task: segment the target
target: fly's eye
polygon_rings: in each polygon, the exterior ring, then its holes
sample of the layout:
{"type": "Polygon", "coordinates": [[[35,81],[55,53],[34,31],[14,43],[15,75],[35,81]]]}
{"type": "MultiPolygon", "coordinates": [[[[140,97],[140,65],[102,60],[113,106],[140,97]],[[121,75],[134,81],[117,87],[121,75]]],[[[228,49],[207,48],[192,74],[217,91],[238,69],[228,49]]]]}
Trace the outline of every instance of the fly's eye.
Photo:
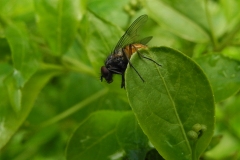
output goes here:
{"type": "Polygon", "coordinates": [[[105,79],[108,83],[111,83],[113,81],[112,78],[112,73],[104,66],[102,66],[101,69],[101,75],[102,73],[101,78],[101,82],[104,77],[105,79]]]}
{"type": "Polygon", "coordinates": [[[104,66],[101,67],[101,72],[103,77],[107,77],[109,74],[109,70],[104,66]]]}

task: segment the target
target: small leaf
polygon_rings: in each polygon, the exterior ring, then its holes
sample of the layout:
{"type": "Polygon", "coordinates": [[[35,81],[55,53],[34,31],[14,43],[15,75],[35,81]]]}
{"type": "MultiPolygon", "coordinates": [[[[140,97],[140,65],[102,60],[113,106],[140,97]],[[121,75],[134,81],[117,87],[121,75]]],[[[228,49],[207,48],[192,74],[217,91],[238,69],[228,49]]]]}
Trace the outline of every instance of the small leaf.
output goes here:
{"type": "Polygon", "coordinates": [[[0,148],[2,148],[22,124],[23,123],[30,112],[36,99],[38,94],[43,87],[48,81],[51,78],[61,73],[58,69],[52,69],[42,69],[35,73],[29,80],[22,89],[21,105],[21,109],[18,113],[18,114],[15,113],[10,106],[10,103],[6,97],[7,92],[4,86],[0,86],[1,92],[0,96],[1,96],[2,101],[0,104],[0,127],[0,148]]]}
{"type": "Polygon", "coordinates": [[[148,12],[150,17],[154,19],[155,21],[174,33],[183,38],[194,42],[204,42],[209,41],[209,37],[207,32],[206,31],[207,26],[206,16],[204,10],[199,2],[195,0],[190,1],[186,0],[176,0],[172,1],[160,0],[153,0],[149,1],[145,0],[144,2],[144,6],[146,6],[148,12]]]}
{"type": "Polygon", "coordinates": [[[21,110],[21,106],[22,90],[21,90],[32,75],[37,71],[38,65],[38,53],[31,45],[29,38],[28,39],[29,36],[24,25],[9,23],[6,29],[6,38],[10,47],[11,51],[12,60],[14,65],[14,68],[11,74],[6,78],[5,83],[7,87],[10,101],[12,107],[15,112],[19,112],[21,110]]]}
{"type": "Polygon", "coordinates": [[[240,87],[240,62],[237,61],[226,57],[219,54],[213,54],[205,56],[196,59],[196,61],[201,67],[207,75],[210,82],[211,83],[215,98],[215,101],[218,102],[223,100],[229,97],[239,91],[240,87]]]}
{"type": "Polygon", "coordinates": [[[76,34],[79,21],[82,16],[80,9],[79,0],[73,1],[59,0],[55,1],[43,0],[37,0],[39,1],[35,1],[35,7],[37,12],[38,18],[38,23],[39,29],[43,36],[47,41],[52,51],[53,56],[54,55],[59,56],[63,54],[67,51],[69,47],[72,43],[74,39],[76,34]]]}
{"type": "Polygon", "coordinates": [[[16,82],[12,75],[10,75],[5,79],[4,83],[7,87],[8,94],[11,105],[14,111],[17,113],[20,111],[21,111],[21,106],[22,92],[20,88],[16,86],[16,82]]]}
{"type": "Polygon", "coordinates": [[[6,30],[6,37],[8,41],[11,51],[12,59],[14,66],[15,69],[13,75],[12,75],[16,82],[16,87],[19,88],[24,86],[24,85],[27,81],[36,71],[38,67],[38,54],[36,50],[34,50],[30,43],[29,36],[24,25],[21,25],[9,24],[6,30]]]}
{"type": "Polygon", "coordinates": [[[189,58],[177,51],[166,47],[158,47],[149,49],[148,54],[144,54],[162,65],[161,67],[146,59],[142,58],[135,54],[130,58],[133,65],[138,71],[145,81],[144,84],[132,67],[128,67],[126,71],[126,88],[130,104],[137,118],[142,129],[152,143],[161,155],[166,159],[191,160],[197,160],[201,154],[207,147],[213,135],[214,123],[214,100],[210,85],[202,70],[189,58]],[[197,140],[192,140],[188,138],[187,134],[192,128],[197,123],[207,126],[207,130],[200,135],[197,140]]]}
{"type": "Polygon", "coordinates": [[[112,156],[120,151],[120,147],[116,138],[115,131],[116,133],[116,127],[118,122],[124,114],[124,112],[104,111],[98,111],[100,112],[96,112],[91,115],[82,123],[80,125],[74,133],[69,142],[68,145],[66,154],[67,160],[75,160],[84,159],[89,160],[93,159],[104,160],[108,159],[112,156]]]}

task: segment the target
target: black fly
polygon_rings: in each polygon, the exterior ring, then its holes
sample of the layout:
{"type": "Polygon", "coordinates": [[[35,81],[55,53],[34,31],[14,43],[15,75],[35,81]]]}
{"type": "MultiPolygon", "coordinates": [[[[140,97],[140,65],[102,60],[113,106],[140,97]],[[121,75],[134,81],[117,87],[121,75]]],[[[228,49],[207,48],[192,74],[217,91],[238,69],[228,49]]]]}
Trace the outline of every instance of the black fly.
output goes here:
{"type": "Polygon", "coordinates": [[[130,61],[131,55],[135,53],[138,53],[141,57],[149,60],[155,63],[160,66],[162,66],[153,60],[139,53],[138,50],[141,49],[147,48],[146,44],[152,39],[152,36],[147,37],[139,40],[137,32],[140,27],[148,20],[148,16],[147,15],[143,15],[139,17],[130,25],[130,26],[125,33],[120,39],[115,47],[113,52],[108,56],[105,62],[105,66],[101,66],[101,81],[102,81],[104,77],[105,79],[110,84],[113,80],[113,74],[118,74],[122,75],[122,79],[121,88],[125,88],[125,81],[124,74],[128,63],[136,72],[143,82],[144,82],[144,80],[137,70],[135,68],[130,61]]]}

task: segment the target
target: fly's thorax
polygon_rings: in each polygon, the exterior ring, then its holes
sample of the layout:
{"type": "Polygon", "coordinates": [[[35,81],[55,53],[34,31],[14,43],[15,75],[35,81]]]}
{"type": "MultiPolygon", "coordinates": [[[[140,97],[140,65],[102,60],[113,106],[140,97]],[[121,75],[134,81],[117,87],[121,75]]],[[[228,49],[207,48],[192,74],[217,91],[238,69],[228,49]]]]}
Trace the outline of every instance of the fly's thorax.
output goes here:
{"type": "Polygon", "coordinates": [[[115,50],[114,53],[114,57],[120,57],[124,56],[124,54],[122,48],[115,50]]]}

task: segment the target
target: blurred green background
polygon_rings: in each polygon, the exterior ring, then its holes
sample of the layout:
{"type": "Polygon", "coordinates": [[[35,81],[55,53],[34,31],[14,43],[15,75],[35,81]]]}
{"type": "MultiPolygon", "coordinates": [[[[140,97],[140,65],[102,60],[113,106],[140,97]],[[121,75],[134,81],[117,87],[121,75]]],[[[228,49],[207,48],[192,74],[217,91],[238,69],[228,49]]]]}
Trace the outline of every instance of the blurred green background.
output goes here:
{"type": "Polygon", "coordinates": [[[0,142],[0,160],[18,160],[65,159],[65,151],[69,138],[79,124],[92,113],[99,110],[112,110],[116,111],[131,110],[126,95],[125,90],[120,88],[121,76],[115,76],[113,83],[100,82],[100,69],[106,58],[111,52],[121,36],[134,19],[143,14],[148,14],[149,19],[141,31],[141,35],[146,36],[152,35],[154,38],[149,42],[148,46],[167,46],[180,51],[195,60],[203,69],[211,82],[216,102],[216,112],[215,147],[205,153],[204,159],[239,159],[240,141],[240,100],[239,96],[240,80],[240,11],[240,1],[236,0],[124,0],[76,0],[72,1],[62,0],[0,0],[0,142]]]}

